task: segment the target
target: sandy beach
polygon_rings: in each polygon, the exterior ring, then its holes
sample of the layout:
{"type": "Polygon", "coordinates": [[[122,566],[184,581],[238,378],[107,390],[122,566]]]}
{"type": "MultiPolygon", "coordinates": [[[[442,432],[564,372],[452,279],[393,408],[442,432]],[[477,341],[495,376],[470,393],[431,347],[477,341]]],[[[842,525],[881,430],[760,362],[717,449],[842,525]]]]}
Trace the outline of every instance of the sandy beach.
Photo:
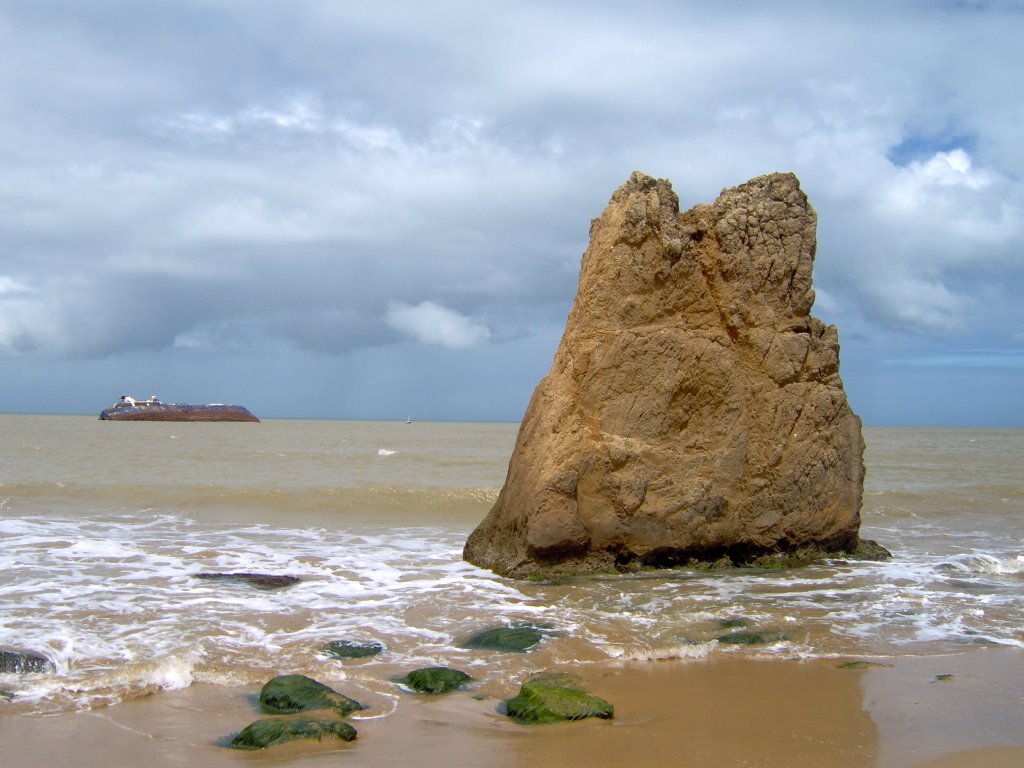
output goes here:
{"type": "Polygon", "coordinates": [[[580,666],[576,672],[588,689],[616,705],[616,719],[549,726],[519,726],[497,712],[499,702],[516,691],[482,687],[434,698],[395,691],[391,696],[358,690],[347,681],[330,681],[340,690],[368,697],[371,709],[352,720],[360,734],[351,744],[294,743],[252,753],[225,749],[222,739],[259,717],[255,703],[256,689],[196,685],[184,690],[158,693],[105,709],[46,717],[8,717],[0,719],[0,742],[6,745],[4,764],[12,768],[67,764],[118,766],[322,766],[342,764],[420,768],[427,766],[622,766],[832,766],[836,768],[952,768],[1016,766],[1024,764],[1024,732],[1020,727],[1024,701],[1024,653],[1017,649],[983,648],[956,655],[888,659],[860,669],[840,669],[841,660],[704,660],[580,666]]]}

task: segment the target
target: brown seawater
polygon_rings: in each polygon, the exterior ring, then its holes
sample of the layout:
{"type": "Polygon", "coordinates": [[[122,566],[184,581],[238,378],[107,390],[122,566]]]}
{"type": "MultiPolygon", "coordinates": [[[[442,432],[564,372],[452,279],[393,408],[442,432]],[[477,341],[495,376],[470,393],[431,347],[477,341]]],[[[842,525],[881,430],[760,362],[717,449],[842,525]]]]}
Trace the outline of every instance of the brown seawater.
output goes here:
{"type": "Polygon", "coordinates": [[[509,581],[460,560],[463,541],[497,497],[518,427],[512,424],[429,423],[267,420],[260,424],[109,423],[87,417],[2,415],[0,430],[0,647],[39,651],[55,662],[56,675],[0,675],[0,717],[89,710],[150,694],[202,685],[251,686],[283,672],[350,681],[378,703],[377,714],[390,713],[396,673],[418,666],[449,664],[475,675],[483,692],[498,692],[530,671],[654,660],[863,659],[881,664],[897,656],[939,656],[982,646],[1024,647],[1024,430],[867,429],[867,479],[862,533],[894,551],[890,563],[832,561],[793,571],[659,571],[533,583],[509,581]],[[516,621],[542,626],[547,634],[537,651],[504,656],[460,647],[475,628],[516,621]],[[198,579],[195,574],[208,571],[288,574],[303,579],[294,587],[270,592],[198,579]],[[325,641],[344,638],[381,642],[386,653],[345,665],[321,652],[325,641]],[[739,632],[759,632],[764,643],[729,643],[739,632]]]}

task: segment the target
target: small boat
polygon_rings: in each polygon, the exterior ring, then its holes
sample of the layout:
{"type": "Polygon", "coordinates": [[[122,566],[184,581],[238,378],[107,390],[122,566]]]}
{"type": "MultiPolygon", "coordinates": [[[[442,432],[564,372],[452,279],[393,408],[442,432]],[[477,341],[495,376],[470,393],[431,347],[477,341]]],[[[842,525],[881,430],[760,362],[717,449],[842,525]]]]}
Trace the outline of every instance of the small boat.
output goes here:
{"type": "Polygon", "coordinates": [[[150,421],[179,421],[183,422],[202,421],[259,422],[259,419],[243,406],[219,404],[191,405],[187,404],[165,403],[153,396],[146,400],[139,400],[124,394],[114,405],[101,411],[99,420],[150,421]]]}

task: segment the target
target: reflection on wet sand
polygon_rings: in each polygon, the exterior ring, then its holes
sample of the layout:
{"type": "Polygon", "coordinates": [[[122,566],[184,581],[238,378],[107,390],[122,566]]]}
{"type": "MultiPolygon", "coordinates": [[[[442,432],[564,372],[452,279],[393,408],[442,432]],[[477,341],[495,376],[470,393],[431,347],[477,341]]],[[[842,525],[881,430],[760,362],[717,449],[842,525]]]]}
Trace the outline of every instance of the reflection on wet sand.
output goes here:
{"type": "MultiPolygon", "coordinates": [[[[516,725],[497,712],[501,698],[513,696],[516,690],[473,689],[440,697],[418,696],[384,688],[368,693],[373,709],[352,720],[360,735],[353,744],[294,743],[255,753],[235,753],[221,746],[224,738],[259,717],[254,702],[255,689],[201,685],[146,697],[105,709],[48,717],[0,717],[0,743],[32,745],[4,755],[6,768],[26,768],[52,764],[150,765],[207,768],[300,764],[311,767],[337,765],[339,758],[351,758],[363,766],[469,768],[473,766],[554,768],[568,765],[670,767],[724,766],[866,768],[963,768],[976,765],[1020,765],[1024,756],[1024,736],[1018,730],[1024,662],[1018,649],[983,649],[956,656],[892,658],[880,666],[841,668],[837,660],[772,660],[726,659],[580,666],[575,670],[588,690],[614,703],[616,719],[533,727],[516,725]]],[[[342,680],[338,689],[348,690],[354,683],[342,680]]]]}

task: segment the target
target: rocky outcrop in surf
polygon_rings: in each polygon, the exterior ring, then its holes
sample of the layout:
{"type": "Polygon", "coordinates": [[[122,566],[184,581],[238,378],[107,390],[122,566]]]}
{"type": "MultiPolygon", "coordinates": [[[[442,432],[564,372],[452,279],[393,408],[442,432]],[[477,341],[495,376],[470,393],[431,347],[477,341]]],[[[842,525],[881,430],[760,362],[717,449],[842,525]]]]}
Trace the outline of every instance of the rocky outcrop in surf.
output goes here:
{"type": "Polygon", "coordinates": [[[795,175],[776,173],[723,191],[716,201],[681,213],[671,183],[637,172],[614,193],[604,213],[591,224],[591,242],[583,257],[578,292],[550,372],[537,386],[522,423],[504,486],[489,515],[470,536],[463,555],[470,561],[514,578],[702,563],[745,564],[759,559],[856,550],[864,471],[861,423],[849,406],[840,377],[838,331],[810,315],[817,218],[795,175]]]}
{"type": "Polygon", "coordinates": [[[55,671],[55,667],[52,661],[41,654],[10,649],[0,649],[0,673],[8,674],[50,673],[55,671]]]}
{"type": "Polygon", "coordinates": [[[246,572],[233,572],[229,573],[213,572],[202,572],[195,574],[195,578],[203,580],[245,584],[261,590],[276,590],[299,584],[302,578],[290,575],[269,574],[246,572]]]}
{"type": "Polygon", "coordinates": [[[415,670],[407,674],[402,680],[402,684],[412,691],[437,695],[447,693],[465,688],[473,681],[472,677],[465,672],[448,667],[429,667],[415,670]]]}
{"type": "Polygon", "coordinates": [[[562,674],[539,674],[530,677],[522,684],[519,693],[513,698],[504,703],[507,716],[520,723],[534,725],[580,720],[590,718],[613,719],[615,707],[605,700],[585,691],[569,676],[562,674]]]}

